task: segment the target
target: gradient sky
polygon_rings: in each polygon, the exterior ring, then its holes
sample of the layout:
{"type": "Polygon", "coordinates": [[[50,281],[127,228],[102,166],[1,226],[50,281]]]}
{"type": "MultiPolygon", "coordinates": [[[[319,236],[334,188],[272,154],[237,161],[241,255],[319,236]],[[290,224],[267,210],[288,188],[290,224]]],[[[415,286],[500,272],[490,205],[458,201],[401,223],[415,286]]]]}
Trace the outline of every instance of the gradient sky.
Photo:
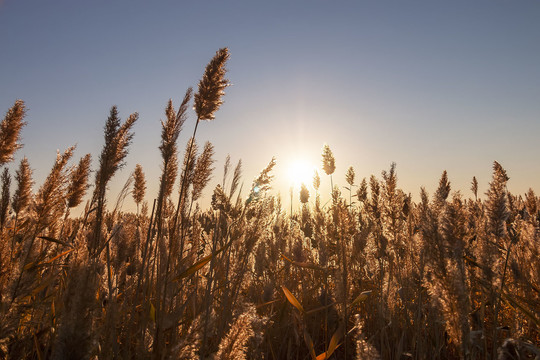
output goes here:
{"type": "MultiPolygon", "coordinates": [[[[0,0],[0,110],[2,117],[17,98],[23,99],[29,108],[23,133],[24,148],[17,153],[17,161],[26,154],[34,171],[37,190],[52,165],[57,151],[77,143],[76,160],[90,151],[95,169],[103,142],[103,127],[111,106],[117,105],[123,120],[135,110],[140,114],[126,167],[113,179],[110,194],[115,197],[137,162],[144,167],[149,185],[147,200],[155,198],[160,170],[160,123],[169,97],[178,106],[187,87],[196,87],[205,66],[218,48],[229,47],[231,54],[227,76],[233,85],[229,87],[215,121],[201,124],[197,137],[200,146],[208,139],[216,146],[216,181],[221,178],[224,159],[229,153],[234,163],[241,158],[244,164],[244,195],[256,174],[275,156],[277,160],[275,188],[287,197],[290,180],[285,173],[293,158],[301,158],[319,168],[322,145],[327,142],[335,153],[337,167],[333,182],[345,186],[344,174],[351,164],[360,178],[379,174],[396,161],[399,186],[417,198],[421,185],[432,195],[443,170],[447,170],[453,188],[469,196],[470,180],[476,175],[482,194],[487,190],[493,161],[498,160],[510,175],[509,190],[522,195],[530,187],[540,192],[540,1],[432,1],[144,1],[48,1],[0,0]]],[[[179,141],[182,152],[195,124],[192,112],[179,141]]],[[[329,182],[324,176],[322,188],[329,187],[329,182]]]]}

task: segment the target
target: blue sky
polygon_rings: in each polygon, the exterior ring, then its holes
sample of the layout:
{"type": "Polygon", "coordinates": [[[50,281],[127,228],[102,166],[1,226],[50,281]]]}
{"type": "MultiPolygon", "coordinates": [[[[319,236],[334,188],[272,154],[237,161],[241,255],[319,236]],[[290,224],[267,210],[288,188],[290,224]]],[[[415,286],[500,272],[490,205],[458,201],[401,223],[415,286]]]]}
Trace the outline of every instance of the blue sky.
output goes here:
{"type": "MultiPolygon", "coordinates": [[[[126,168],[114,178],[110,194],[115,197],[137,162],[144,167],[149,183],[148,201],[155,197],[160,170],[160,120],[169,97],[178,105],[187,87],[196,86],[205,66],[218,48],[229,47],[231,54],[228,77],[233,85],[226,90],[225,102],[213,122],[201,124],[197,138],[200,144],[209,139],[216,147],[216,180],[221,179],[223,162],[227,154],[244,162],[244,189],[274,155],[277,159],[275,188],[288,197],[287,167],[296,158],[319,167],[321,147],[327,142],[335,153],[337,167],[333,182],[345,186],[344,175],[349,165],[354,167],[359,178],[377,175],[396,161],[400,187],[416,196],[423,185],[432,193],[443,170],[447,170],[454,189],[468,195],[472,175],[478,178],[482,194],[487,189],[493,160],[499,161],[510,175],[509,190],[522,194],[530,187],[539,192],[540,166],[540,68],[540,1],[214,1],[44,1],[0,0],[0,111],[4,114],[17,98],[24,99],[29,109],[23,134],[24,147],[16,157],[28,156],[38,187],[53,163],[56,151],[77,143],[76,158],[90,152],[96,169],[103,138],[102,131],[111,105],[117,105],[123,119],[136,110],[140,115],[126,168]]],[[[182,151],[195,123],[191,113],[178,144],[182,151]]],[[[323,178],[323,188],[330,183],[323,178]]]]}

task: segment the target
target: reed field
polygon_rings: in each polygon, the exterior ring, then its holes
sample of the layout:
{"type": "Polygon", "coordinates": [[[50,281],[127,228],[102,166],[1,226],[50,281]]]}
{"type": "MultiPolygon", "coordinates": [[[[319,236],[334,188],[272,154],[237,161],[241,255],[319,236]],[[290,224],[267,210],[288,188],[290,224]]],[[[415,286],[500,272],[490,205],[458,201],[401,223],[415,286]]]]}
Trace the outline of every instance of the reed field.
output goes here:
{"type": "Polygon", "coordinates": [[[19,99],[6,112],[0,127],[0,359],[484,359],[540,359],[540,200],[531,188],[526,194],[511,194],[506,187],[509,176],[501,164],[493,162],[493,175],[486,193],[478,193],[478,182],[471,173],[471,192],[453,191],[445,171],[433,195],[422,189],[418,202],[399,187],[395,163],[378,175],[359,177],[351,167],[346,174],[346,183],[335,182],[335,158],[329,146],[323,146],[320,171],[294,195],[301,208],[289,212],[287,200],[271,193],[275,162],[273,158],[254,180],[242,178],[242,163],[233,164],[228,156],[224,168],[215,170],[214,146],[197,137],[198,124],[218,117],[228,83],[226,69],[228,49],[219,49],[206,67],[196,89],[188,89],[179,104],[168,103],[161,126],[161,174],[151,180],[140,165],[128,170],[124,162],[132,145],[137,112],[122,120],[114,106],[105,121],[102,152],[75,159],[73,146],[58,154],[43,184],[33,183],[31,162],[25,158],[8,168],[21,144],[21,132],[25,124],[26,103],[19,99]],[[119,172],[133,172],[118,198],[107,190],[119,172]],[[135,212],[124,212],[120,204],[130,196],[137,206],[135,212]],[[206,210],[197,205],[203,193],[211,195],[211,204],[206,210]],[[145,192],[148,181],[160,182],[157,195],[145,192]],[[178,143],[179,133],[195,129],[186,144],[178,143]],[[81,206],[85,209],[82,217],[72,217],[73,209],[81,206]],[[332,187],[320,187],[321,177],[330,177],[332,187]],[[214,190],[207,187],[211,178],[220,180],[214,190]],[[186,114],[193,107],[196,119],[186,114]],[[241,189],[244,181],[252,187],[241,189]]]}

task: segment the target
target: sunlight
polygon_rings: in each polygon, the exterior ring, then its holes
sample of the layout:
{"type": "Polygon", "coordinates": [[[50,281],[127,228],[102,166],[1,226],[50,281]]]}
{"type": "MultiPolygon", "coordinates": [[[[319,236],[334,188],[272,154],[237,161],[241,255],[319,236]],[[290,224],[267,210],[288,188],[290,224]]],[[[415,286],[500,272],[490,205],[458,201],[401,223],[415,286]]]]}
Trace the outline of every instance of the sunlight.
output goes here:
{"type": "Polygon", "coordinates": [[[294,187],[299,188],[303,182],[306,186],[310,186],[312,182],[315,167],[310,165],[307,161],[300,159],[296,159],[291,161],[288,168],[288,175],[289,179],[294,187]]]}

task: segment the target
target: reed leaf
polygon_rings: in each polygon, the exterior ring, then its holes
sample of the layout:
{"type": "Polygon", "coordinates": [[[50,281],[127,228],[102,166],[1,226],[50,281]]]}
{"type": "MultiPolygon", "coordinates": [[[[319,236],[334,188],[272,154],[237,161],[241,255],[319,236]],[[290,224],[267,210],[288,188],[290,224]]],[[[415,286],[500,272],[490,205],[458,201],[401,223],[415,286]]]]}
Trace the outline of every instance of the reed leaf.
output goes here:
{"type": "Polygon", "coordinates": [[[52,242],[59,244],[63,246],[69,247],[73,247],[72,245],[60,240],[47,236],[38,236],[40,239],[52,242]]]}
{"type": "Polygon", "coordinates": [[[231,242],[225,245],[225,246],[213,253],[203,258],[191,266],[187,269],[183,271],[178,275],[171,280],[173,281],[178,281],[189,276],[193,274],[210,262],[212,258],[228,248],[231,244],[231,242]]]}
{"type": "Polygon", "coordinates": [[[300,303],[290,291],[283,285],[281,287],[288,301],[296,308],[302,313],[304,313],[305,312],[303,307],[300,303]]]}
{"type": "Polygon", "coordinates": [[[339,342],[343,336],[343,326],[341,325],[336,331],[333,335],[328,346],[328,348],[326,352],[321,354],[317,356],[316,360],[324,360],[329,359],[334,352],[341,344],[339,342]]]}
{"type": "Polygon", "coordinates": [[[319,266],[312,263],[305,262],[301,262],[295,261],[289,258],[283,254],[281,254],[282,259],[283,259],[294,265],[299,267],[304,268],[321,271],[325,271],[328,269],[319,266]]]}
{"type": "Polygon", "coordinates": [[[365,301],[373,291],[369,290],[363,292],[355,298],[355,300],[348,306],[351,307],[352,307],[361,302],[365,301]]]}
{"type": "Polygon", "coordinates": [[[312,360],[316,360],[317,358],[315,351],[313,342],[310,335],[309,334],[305,328],[304,329],[304,340],[308,348],[312,360]]]}

